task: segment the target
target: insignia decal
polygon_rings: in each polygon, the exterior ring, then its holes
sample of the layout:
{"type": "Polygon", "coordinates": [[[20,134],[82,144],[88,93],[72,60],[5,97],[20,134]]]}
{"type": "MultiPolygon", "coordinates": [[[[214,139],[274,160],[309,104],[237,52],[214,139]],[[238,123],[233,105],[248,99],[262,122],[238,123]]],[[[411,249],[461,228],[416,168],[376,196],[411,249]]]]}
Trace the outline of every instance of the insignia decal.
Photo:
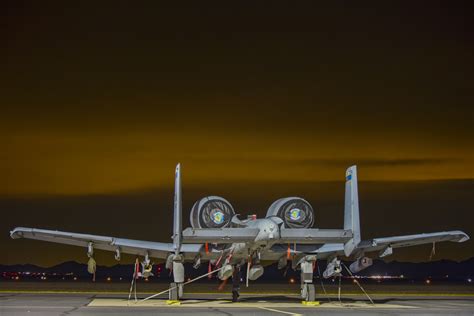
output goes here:
{"type": "Polygon", "coordinates": [[[211,212],[211,218],[214,223],[218,225],[223,223],[224,221],[224,213],[217,209],[211,212]]]}
{"type": "Polygon", "coordinates": [[[290,219],[295,221],[300,219],[301,217],[301,210],[297,208],[293,208],[295,209],[290,210],[290,219]]]}

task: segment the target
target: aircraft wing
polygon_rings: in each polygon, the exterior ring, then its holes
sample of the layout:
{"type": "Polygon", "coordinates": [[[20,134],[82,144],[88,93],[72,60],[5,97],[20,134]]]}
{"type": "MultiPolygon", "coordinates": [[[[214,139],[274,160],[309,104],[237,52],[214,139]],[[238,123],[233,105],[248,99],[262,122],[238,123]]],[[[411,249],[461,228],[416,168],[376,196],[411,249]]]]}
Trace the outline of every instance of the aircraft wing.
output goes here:
{"type": "Polygon", "coordinates": [[[448,241],[457,242],[463,242],[469,240],[469,236],[465,233],[461,231],[449,231],[445,232],[426,233],[410,235],[389,237],[377,238],[361,241],[357,248],[366,251],[374,251],[381,250],[389,246],[393,248],[405,247],[431,243],[436,242],[448,241]]]}
{"type": "MultiPolygon", "coordinates": [[[[465,233],[461,231],[448,231],[446,232],[425,233],[419,234],[378,238],[361,241],[357,247],[357,249],[365,252],[380,251],[385,249],[388,247],[395,248],[413,246],[424,244],[429,244],[435,242],[451,241],[454,242],[464,242],[469,240],[469,236],[465,233]]],[[[291,254],[299,255],[302,254],[317,254],[319,258],[323,259],[331,255],[344,256],[344,243],[312,243],[298,243],[289,245],[291,254]]],[[[271,249],[275,253],[287,253],[288,249],[288,244],[274,244],[271,249]]]]}
{"type": "MultiPolygon", "coordinates": [[[[120,238],[105,236],[76,233],[53,230],[48,230],[32,228],[17,227],[9,233],[12,239],[25,238],[39,240],[63,244],[79,246],[87,248],[90,242],[93,244],[93,248],[103,250],[115,252],[117,248],[122,253],[144,256],[148,252],[149,256],[155,258],[166,259],[170,253],[174,252],[173,243],[168,243],[154,242],[120,238]]],[[[202,244],[187,244],[182,246],[181,250],[184,254],[186,258],[193,258],[202,248],[202,244]]]]}

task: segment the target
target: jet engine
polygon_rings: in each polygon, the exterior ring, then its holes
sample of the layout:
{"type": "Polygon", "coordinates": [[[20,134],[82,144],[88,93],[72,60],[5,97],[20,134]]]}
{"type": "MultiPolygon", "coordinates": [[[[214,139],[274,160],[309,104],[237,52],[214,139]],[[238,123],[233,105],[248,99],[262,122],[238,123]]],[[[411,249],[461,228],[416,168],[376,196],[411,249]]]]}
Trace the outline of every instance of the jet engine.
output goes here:
{"type": "Polygon", "coordinates": [[[190,217],[190,223],[193,228],[220,228],[229,226],[231,222],[232,218],[235,214],[235,212],[231,204],[225,199],[221,197],[215,196],[208,196],[196,201],[194,205],[191,210],[190,217]]]}
{"type": "Polygon", "coordinates": [[[301,198],[297,197],[288,197],[279,199],[272,203],[267,212],[266,217],[276,216],[282,219],[286,228],[309,228],[313,226],[314,220],[314,212],[312,206],[305,200],[301,198]]]}

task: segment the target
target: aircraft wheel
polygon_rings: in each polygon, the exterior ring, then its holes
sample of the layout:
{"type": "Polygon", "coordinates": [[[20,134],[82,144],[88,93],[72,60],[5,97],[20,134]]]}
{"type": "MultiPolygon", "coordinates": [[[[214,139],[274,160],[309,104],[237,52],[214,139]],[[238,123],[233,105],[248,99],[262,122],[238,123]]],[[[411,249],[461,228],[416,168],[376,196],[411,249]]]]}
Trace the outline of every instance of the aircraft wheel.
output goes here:
{"type": "Polygon", "coordinates": [[[175,283],[171,283],[170,286],[169,296],[169,300],[177,301],[179,298],[179,290],[176,286],[178,285],[175,283]]]}
{"type": "Polygon", "coordinates": [[[315,300],[316,293],[315,292],[315,288],[314,284],[307,284],[306,301],[310,302],[314,302],[315,300]]]}

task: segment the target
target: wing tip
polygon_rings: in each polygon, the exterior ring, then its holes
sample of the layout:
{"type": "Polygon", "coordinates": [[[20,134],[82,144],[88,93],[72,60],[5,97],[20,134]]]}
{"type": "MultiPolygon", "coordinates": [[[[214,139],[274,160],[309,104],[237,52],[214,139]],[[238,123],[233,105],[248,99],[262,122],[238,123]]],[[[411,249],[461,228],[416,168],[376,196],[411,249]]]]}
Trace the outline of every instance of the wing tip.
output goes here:
{"type": "Polygon", "coordinates": [[[13,239],[17,239],[22,237],[21,234],[21,232],[23,228],[21,227],[15,227],[14,229],[10,231],[10,237],[13,239]]]}
{"type": "Polygon", "coordinates": [[[34,229],[25,227],[15,227],[14,229],[10,231],[10,236],[12,239],[16,239],[23,238],[25,232],[33,232],[34,229]]]}
{"type": "Polygon", "coordinates": [[[471,237],[464,232],[460,231],[461,238],[457,241],[461,243],[462,242],[468,241],[470,238],[471,237]]]}

